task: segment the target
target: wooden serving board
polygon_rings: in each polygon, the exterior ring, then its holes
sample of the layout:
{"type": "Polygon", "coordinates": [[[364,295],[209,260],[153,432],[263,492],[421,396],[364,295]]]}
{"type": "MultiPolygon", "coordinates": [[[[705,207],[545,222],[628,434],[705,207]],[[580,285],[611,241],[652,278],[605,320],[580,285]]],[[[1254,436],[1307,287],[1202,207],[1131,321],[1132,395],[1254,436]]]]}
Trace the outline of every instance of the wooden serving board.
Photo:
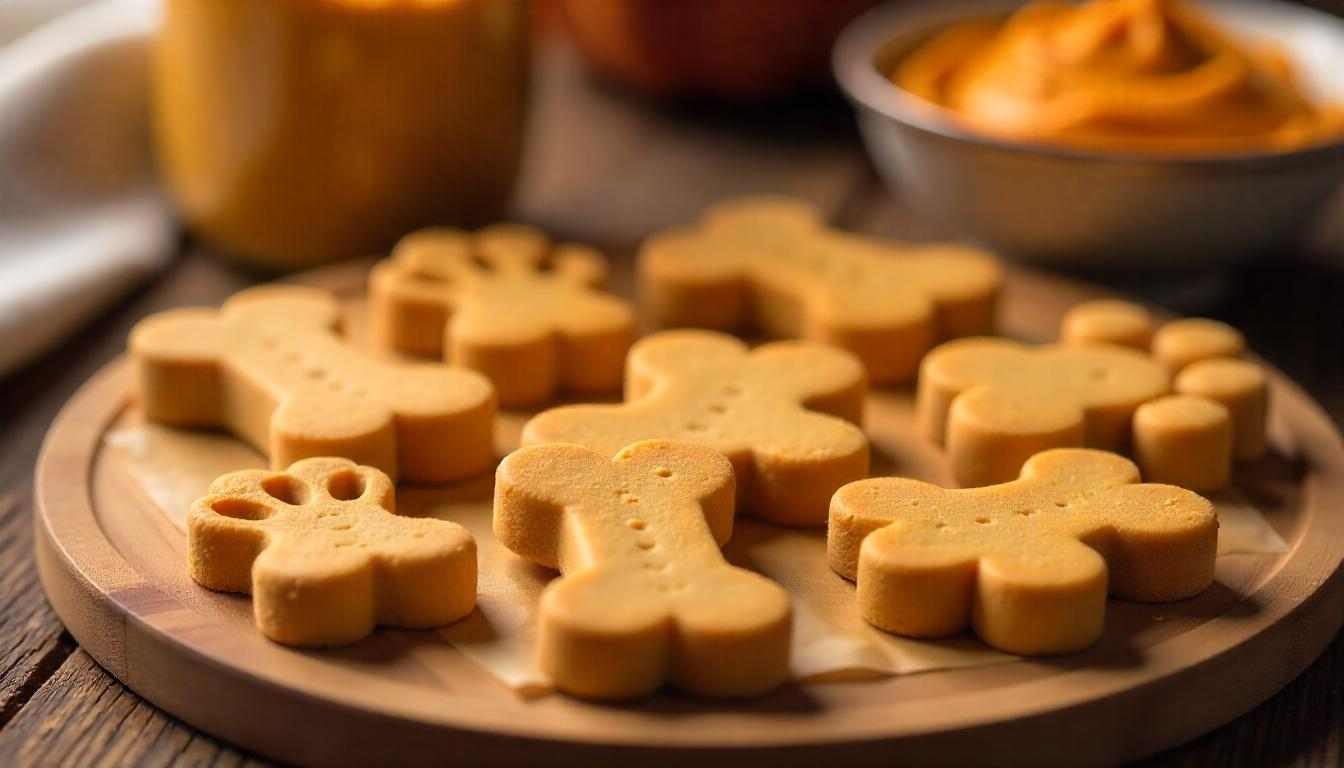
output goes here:
{"type": "MultiPolygon", "coordinates": [[[[122,358],[95,375],[70,401],[50,429],[37,469],[36,546],[42,581],[50,600],[79,643],[106,668],[142,696],[197,727],[270,757],[300,763],[440,763],[465,755],[504,763],[593,764],[627,758],[652,766],[687,761],[797,763],[867,761],[965,764],[1036,761],[1110,763],[1147,755],[1210,730],[1262,702],[1305,668],[1334,636],[1344,618],[1344,448],[1330,420],[1300,389],[1275,371],[1271,376],[1275,454],[1238,472],[1237,483],[1289,545],[1289,553],[1220,556],[1215,586],[1196,599],[1159,606],[1111,601],[1103,640],[1082,654],[863,681],[789,685],[769,696],[744,703],[706,702],[670,694],[628,705],[595,705],[559,695],[527,699],[506,688],[432,632],[382,631],[349,648],[320,652],[292,650],[266,641],[251,625],[249,598],[201,590],[186,575],[183,537],[102,444],[107,430],[137,418],[130,395],[130,365],[122,358]]],[[[1076,302],[1100,295],[1096,289],[1027,271],[1010,270],[999,322],[1006,335],[1035,340],[1053,339],[1061,314],[1076,302]]],[[[923,476],[940,473],[938,455],[908,435],[908,392],[875,393],[866,426],[875,449],[875,474],[894,474],[918,465],[923,476]]],[[[360,293],[367,263],[331,267],[303,279],[353,297],[360,293]]],[[[489,479],[465,484],[464,497],[489,506],[489,479]]],[[[521,416],[502,417],[502,449],[521,416]]],[[[629,265],[617,264],[618,290],[630,289],[629,265]]]]}

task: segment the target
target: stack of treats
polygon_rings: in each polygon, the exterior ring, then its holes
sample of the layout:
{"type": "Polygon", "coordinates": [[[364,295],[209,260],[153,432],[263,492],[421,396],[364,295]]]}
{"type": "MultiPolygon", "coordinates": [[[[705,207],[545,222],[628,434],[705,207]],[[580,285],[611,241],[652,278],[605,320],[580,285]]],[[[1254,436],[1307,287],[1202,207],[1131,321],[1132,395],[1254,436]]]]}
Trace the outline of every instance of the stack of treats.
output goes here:
{"type": "Polygon", "coordinates": [[[835,230],[803,201],[748,196],[712,206],[698,224],[650,236],[637,257],[641,309],[660,331],[637,340],[635,307],[603,290],[606,261],[586,245],[559,244],[527,226],[497,225],[472,233],[437,228],[408,235],[369,275],[369,321],[377,351],[358,349],[341,336],[342,305],[325,291],[295,286],[249,288],[216,309],[174,309],[142,320],[129,337],[139,403],[147,419],[177,427],[226,429],[268,455],[272,469],[225,474],[188,511],[190,575],[206,588],[251,594],[259,631],[278,643],[309,648],[355,642],[379,626],[419,628],[449,624],[473,612],[476,592],[476,542],[457,523],[396,515],[394,482],[446,483],[495,469],[493,535],[517,556],[559,571],[539,600],[537,664],[563,692],[594,699],[631,699],[668,687],[708,697],[760,696],[788,678],[792,619],[790,595],[764,576],[729,564],[721,553],[739,513],[782,527],[828,527],[829,565],[856,585],[856,609],[876,628],[916,638],[972,631],[992,647],[1024,655],[1065,653],[1087,647],[1102,633],[1107,596],[1161,602],[1196,596],[1212,582],[1218,523],[1207,494],[1226,485],[1234,464],[1265,452],[1266,380],[1236,330],[1209,320],[1180,320],[1157,328],[1144,308],[1120,301],[1091,302],[1067,313],[1057,345],[1033,347],[990,336],[1002,276],[993,258],[955,245],[906,246],[835,230]],[[868,388],[915,381],[917,431],[945,449],[958,490],[896,477],[869,478],[870,448],[861,422],[868,388]],[[496,410],[618,394],[624,402],[550,407],[526,422],[521,448],[497,463],[492,436],[496,410]],[[752,349],[731,332],[775,339],[752,349]]]}

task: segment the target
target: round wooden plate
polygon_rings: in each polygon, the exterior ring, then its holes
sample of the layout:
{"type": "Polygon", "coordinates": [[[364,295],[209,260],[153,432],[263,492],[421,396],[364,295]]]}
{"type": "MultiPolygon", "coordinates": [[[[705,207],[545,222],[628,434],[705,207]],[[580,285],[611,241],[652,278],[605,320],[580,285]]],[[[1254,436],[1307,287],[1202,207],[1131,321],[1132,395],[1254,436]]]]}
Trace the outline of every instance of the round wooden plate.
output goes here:
{"type": "MultiPolygon", "coordinates": [[[[1159,606],[1111,601],[1105,637],[1088,651],[1068,656],[862,681],[790,686],[754,702],[724,704],[669,695],[623,706],[596,705],[557,695],[528,700],[505,688],[431,632],[381,631],[346,650],[300,652],[265,641],[251,625],[248,598],[198,589],[184,573],[184,539],[102,447],[106,430],[134,416],[128,363],[119,359],[87,382],[50,429],[37,469],[36,545],[42,582],[53,605],[79,643],[108,670],[145,698],[197,727],[267,756],[298,763],[441,763],[462,755],[508,763],[594,763],[625,758],[649,765],[698,760],[724,762],[755,758],[775,764],[872,760],[928,763],[1115,762],[1150,754],[1217,727],[1270,696],[1305,668],[1333,637],[1344,618],[1344,445],[1330,420],[1294,384],[1275,372],[1271,378],[1277,454],[1238,473],[1238,484],[1291,547],[1286,555],[1220,556],[1216,585],[1196,599],[1159,606]]],[[[1013,269],[1006,286],[1001,323],[1006,334],[1030,339],[1051,339],[1063,310],[1099,291],[1035,273],[1013,269]]],[[[889,407],[879,406],[868,426],[876,452],[898,470],[908,443],[889,407]]],[[[347,293],[359,292],[366,263],[327,269],[306,279],[347,293]]],[[[489,481],[470,491],[489,504],[489,481]]]]}

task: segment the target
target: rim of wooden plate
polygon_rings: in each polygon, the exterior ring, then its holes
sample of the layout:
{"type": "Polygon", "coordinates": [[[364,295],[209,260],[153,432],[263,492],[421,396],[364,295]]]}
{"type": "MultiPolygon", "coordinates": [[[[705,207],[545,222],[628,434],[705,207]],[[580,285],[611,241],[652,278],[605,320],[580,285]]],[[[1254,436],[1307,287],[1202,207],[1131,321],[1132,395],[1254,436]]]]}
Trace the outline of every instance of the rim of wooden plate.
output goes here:
{"type": "MultiPolygon", "coordinates": [[[[1276,414],[1288,424],[1307,464],[1301,513],[1308,516],[1296,544],[1244,600],[1256,603],[1255,616],[1229,619],[1228,612],[1144,649],[1144,663],[1137,669],[1076,668],[973,694],[945,696],[933,707],[915,699],[805,713],[752,711],[712,704],[693,717],[593,705],[571,700],[568,717],[537,718],[522,697],[491,703],[471,696],[417,695],[415,687],[337,670],[317,659],[267,669],[264,660],[278,649],[257,635],[240,634],[217,622],[201,624],[199,614],[144,578],[111,544],[95,513],[93,472],[104,433],[130,404],[130,366],[124,356],[108,364],[80,389],[52,423],[36,468],[35,541],[41,580],[52,604],[82,648],[135,692],[190,724],[251,750],[283,760],[322,763],[391,759],[401,762],[439,761],[447,754],[474,754],[509,763],[535,759],[581,763],[635,751],[649,764],[697,758],[740,759],[745,749],[785,764],[818,759],[900,757],[934,763],[1023,761],[1067,754],[1079,762],[1109,762],[1141,757],[1197,736],[1236,717],[1267,698],[1307,667],[1332,639],[1344,618],[1344,441],[1322,410],[1290,380],[1269,368],[1276,414]],[[1170,717],[1146,718],[1143,732],[1113,733],[1114,724],[1132,707],[1156,708],[1170,717]]],[[[1098,292],[1082,285],[1015,270],[1017,282],[1045,281],[1044,286],[1088,299],[1098,292]]],[[[337,269],[314,281],[334,287],[350,283],[337,269]]]]}

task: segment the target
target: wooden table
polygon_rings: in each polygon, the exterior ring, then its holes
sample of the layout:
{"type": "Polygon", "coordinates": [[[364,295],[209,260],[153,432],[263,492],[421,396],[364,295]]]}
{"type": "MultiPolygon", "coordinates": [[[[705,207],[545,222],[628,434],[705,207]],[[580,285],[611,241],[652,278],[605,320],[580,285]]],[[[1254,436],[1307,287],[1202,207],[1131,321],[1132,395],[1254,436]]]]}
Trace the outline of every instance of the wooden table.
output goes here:
{"type": "MultiPolygon", "coordinates": [[[[691,221],[708,202],[733,194],[760,191],[787,192],[815,200],[843,227],[913,239],[941,235],[900,206],[877,181],[864,155],[846,107],[835,98],[818,98],[748,114],[654,108],[590,82],[568,50],[553,44],[540,55],[532,140],[513,215],[560,235],[603,245],[614,258],[630,258],[640,237],[656,228],[691,221]]],[[[0,765],[103,762],[133,764],[199,763],[228,765],[263,762],[171,718],[126,689],[77,646],[46,603],[31,556],[32,470],[43,435],[61,405],[87,377],[123,350],[130,325],[150,312],[177,305],[212,304],[261,278],[238,271],[202,249],[188,245],[167,272],[115,307],[74,340],[0,383],[0,633],[0,765]]],[[[1301,384],[1341,424],[1344,416],[1344,199],[1306,244],[1200,281],[1196,309],[1244,329],[1254,349],[1301,384]]],[[[1344,765],[1344,634],[1303,675],[1259,707],[1215,732],[1156,758],[1163,765],[1344,765]]],[[[1145,283],[1171,298],[1192,282],[1189,275],[1152,278],[1145,283]]]]}

